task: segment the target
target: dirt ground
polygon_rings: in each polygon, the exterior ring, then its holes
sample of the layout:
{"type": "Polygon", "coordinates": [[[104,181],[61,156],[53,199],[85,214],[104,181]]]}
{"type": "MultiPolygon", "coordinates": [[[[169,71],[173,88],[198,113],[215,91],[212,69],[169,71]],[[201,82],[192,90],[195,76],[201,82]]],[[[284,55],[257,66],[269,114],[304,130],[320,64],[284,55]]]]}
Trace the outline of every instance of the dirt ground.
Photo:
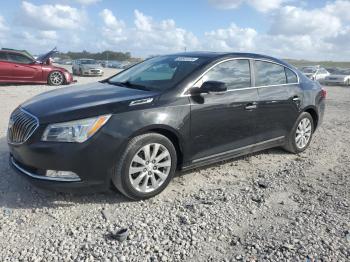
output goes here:
{"type": "MultiPolygon", "coordinates": [[[[55,88],[43,85],[27,85],[23,86],[0,86],[0,261],[237,261],[349,261],[350,251],[350,87],[328,86],[327,108],[323,125],[318,129],[308,150],[296,156],[277,148],[182,174],[176,177],[162,194],[148,201],[132,202],[115,192],[84,195],[61,194],[39,189],[31,185],[26,179],[12,171],[8,165],[8,150],[6,140],[7,123],[11,112],[22,102],[34,95],[55,88]],[[121,243],[110,238],[110,234],[123,227],[129,227],[129,240],[121,243]]],[[[79,77],[75,85],[96,81],[102,78],[79,77]]],[[[109,69],[104,76],[111,75],[116,71],[109,69]]]]}

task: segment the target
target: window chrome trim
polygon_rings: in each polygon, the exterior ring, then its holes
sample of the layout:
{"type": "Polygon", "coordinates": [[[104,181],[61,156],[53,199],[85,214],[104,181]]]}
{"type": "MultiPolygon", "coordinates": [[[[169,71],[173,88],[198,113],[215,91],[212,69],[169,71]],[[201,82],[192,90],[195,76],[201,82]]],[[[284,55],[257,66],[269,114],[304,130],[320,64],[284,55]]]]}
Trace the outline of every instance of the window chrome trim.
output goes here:
{"type": "MultiPolygon", "coordinates": [[[[295,70],[295,69],[277,62],[266,59],[243,57],[237,57],[235,58],[229,58],[218,62],[206,70],[198,77],[194,80],[190,86],[190,87],[184,89],[180,96],[183,97],[189,97],[193,96],[190,94],[186,94],[187,91],[194,87],[197,83],[205,74],[216,66],[221,64],[222,63],[235,60],[239,60],[258,61],[268,62],[271,63],[276,64],[289,69],[294,73],[296,74],[298,82],[294,83],[290,83],[273,85],[257,86],[252,86],[243,88],[231,89],[226,91],[229,92],[245,90],[256,89],[262,88],[269,87],[283,86],[300,84],[300,80],[299,76],[295,70]]],[[[252,70],[251,66],[249,70],[252,70]]],[[[251,84],[253,81],[252,80],[251,78],[251,84]]]]}
{"type": "Polygon", "coordinates": [[[52,177],[40,176],[32,173],[24,169],[18,165],[15,161],[13,157],[10,158],[11,163],[17,170],[26,175],[32,178],[47,181],[66,182],[78,182],[82,180],[79,178],[66,178],[52,177]]]}

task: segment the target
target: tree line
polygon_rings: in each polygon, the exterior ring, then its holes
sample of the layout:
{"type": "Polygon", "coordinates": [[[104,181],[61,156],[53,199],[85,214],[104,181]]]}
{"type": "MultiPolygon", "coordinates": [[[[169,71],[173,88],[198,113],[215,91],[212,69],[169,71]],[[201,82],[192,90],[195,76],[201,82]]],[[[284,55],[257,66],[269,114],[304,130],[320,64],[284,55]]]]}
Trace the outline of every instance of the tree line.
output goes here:
{"type": "Polygon", "coordinates": [[[92,53],[84,50],[85,51],[79,52],[74,52],[60,53],[56,56],[62,59],[70,59],[74,60],[77,59],[86,58],[100,60],[113,60],[122,61],[129,60],[127,61],[133,60],[133,59],[130,52],[125,52],[105,51],[96,53],[92,53]]]}

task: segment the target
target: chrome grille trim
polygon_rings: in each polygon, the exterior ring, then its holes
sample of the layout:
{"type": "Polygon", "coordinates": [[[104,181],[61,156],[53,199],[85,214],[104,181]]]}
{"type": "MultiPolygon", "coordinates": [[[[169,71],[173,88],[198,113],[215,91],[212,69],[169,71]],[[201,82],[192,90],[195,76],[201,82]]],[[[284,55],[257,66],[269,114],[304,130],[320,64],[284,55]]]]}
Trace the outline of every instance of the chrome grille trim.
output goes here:
{"type": "Polygon", "coordinates": [[[28,112],[22,108],[18,108],[11,114],[7,135],[7,139],[9,144],[14,144],[16,145],[25,143],[33,134],[39,126],[39,121],[37,117],[28,112]]]}

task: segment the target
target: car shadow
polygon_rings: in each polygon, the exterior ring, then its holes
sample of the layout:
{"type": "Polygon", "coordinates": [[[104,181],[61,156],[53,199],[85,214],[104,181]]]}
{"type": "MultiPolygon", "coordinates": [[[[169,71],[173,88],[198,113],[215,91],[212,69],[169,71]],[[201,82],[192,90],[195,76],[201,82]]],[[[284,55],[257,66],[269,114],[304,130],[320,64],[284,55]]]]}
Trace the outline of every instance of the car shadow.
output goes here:
{"type": "Polygon", "coordinates": [[[227,160],[223,160],[218,162],[191,169],[185,171],[177,172],[176,176],[179,177],[195,172],[207,169],[218,167],[224,164],[231,163],[232,163],[236,161],[247,159],[251,157],[260,155],[265,154],[270,154],[287,155],[292,154],[279,147],[275,147],[277,148],[271,148],[241,156],[232,158],[227,160]]]}

